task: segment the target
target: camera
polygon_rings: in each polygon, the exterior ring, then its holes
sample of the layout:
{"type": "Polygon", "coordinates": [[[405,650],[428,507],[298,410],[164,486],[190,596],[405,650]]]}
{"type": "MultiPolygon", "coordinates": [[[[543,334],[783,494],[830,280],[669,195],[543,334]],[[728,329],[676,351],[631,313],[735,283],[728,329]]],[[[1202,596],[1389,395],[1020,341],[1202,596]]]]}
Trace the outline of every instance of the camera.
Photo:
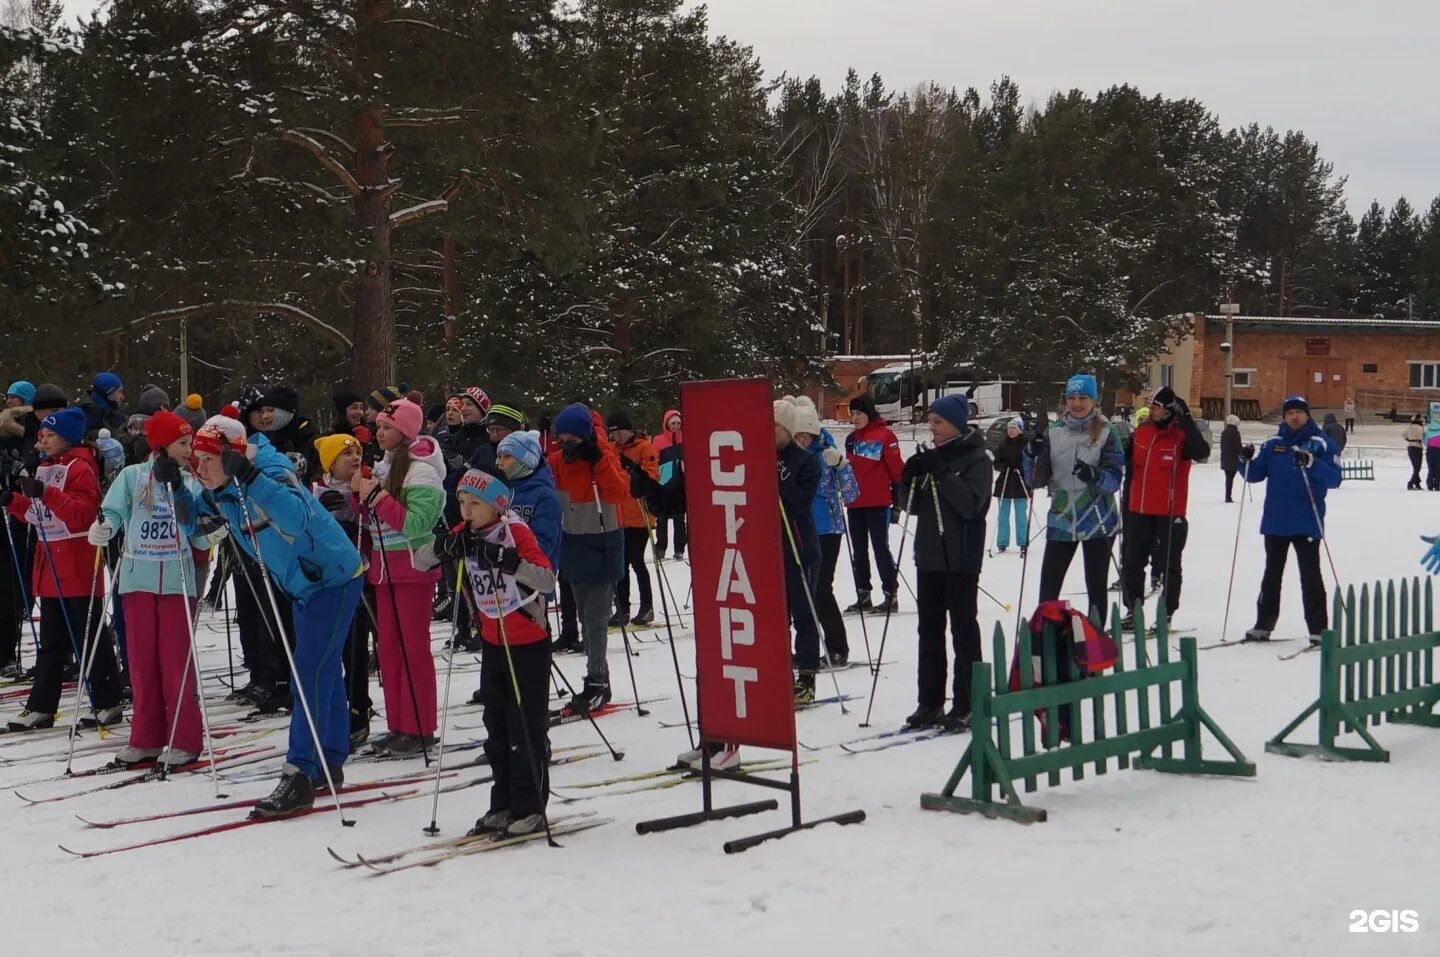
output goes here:
{"type": "Polygon", "coordinates": [[[1229,353],[1232,349],[1232,345],[1229,341],[1225,341],[1220,343],[1220,349],[1222,353],[1229,353]]]}

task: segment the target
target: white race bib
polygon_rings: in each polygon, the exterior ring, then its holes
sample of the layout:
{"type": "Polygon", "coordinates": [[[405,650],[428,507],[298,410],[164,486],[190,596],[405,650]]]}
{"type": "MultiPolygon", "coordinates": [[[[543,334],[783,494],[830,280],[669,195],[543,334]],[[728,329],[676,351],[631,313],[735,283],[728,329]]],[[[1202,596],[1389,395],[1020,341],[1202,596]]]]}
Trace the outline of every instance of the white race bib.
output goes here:
{"type": "MultiPolygon", "coordinates": [[[[172,505],[167,497],[165,501],[153,500],[147,505],[143,500],[144,496],[137,496],[134,501],[126,539],[126,545],[131,557],[137,560],[161,562],[177,560],[180,556],[179,544],[175,537],[174,515],[172,505]]],[[[150,490],[155,499],[159,499],[162,494],[153,482],[150,490]]]]}
{"type": "MultiPolygon", "coordinates": [[[[32,499],[30,508],[26,512],[26,521],[39,529],[43,540],[51,542],[85,536],[87,531],[72,531],[66,524],[38,499],[32,499]]],[[[50,488],[63,489],[71,462],[63,465],[41,465],[36,469],[34,477],[50,488]]]]}

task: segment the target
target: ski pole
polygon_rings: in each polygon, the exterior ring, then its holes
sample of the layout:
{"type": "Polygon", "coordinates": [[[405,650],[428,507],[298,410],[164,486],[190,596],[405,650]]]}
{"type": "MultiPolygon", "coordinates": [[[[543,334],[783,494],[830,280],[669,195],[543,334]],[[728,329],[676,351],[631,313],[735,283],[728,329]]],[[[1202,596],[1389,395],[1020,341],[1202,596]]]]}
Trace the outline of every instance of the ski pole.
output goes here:
{"type": "Polygon", "coordinates": [[[1325,550],[1328,561],[1332,571],[1332,577],[1338,589],[1340,582],[1325,535],[1324,523],[1319,514],[1317,502],[1308,475],[1308,471],[1305,467],[1300,470],[1314,518],[1317,523],[1321,543],[1325,550]]]}
{"type": "Polygon", "coordinates": [[[218,600],[225,623],[227,659],[230,689],[235,690],[236,681],[234,669],[232,633],[230,615],[230,603],[228,597],[228,589],[224,583],[224,579],[229,573],[229,563],[222,548],[215,547],[214,551],[217,569],[217,575],[221,583],[218,600]]]}
{"type": "MultiPolygon", "coordinates": [[[[505,616],[500,603],[500,585],[496,575],[496,567],[490,564],[487,569],[491,582],[491,600],[495,603],[496,620],[518,713],[525,745],[530,757],[529,764],[549,847],[561,847],[553,838],[548,813],[548,802],[537,760],[538,755],[534,745],[528,721],[525,716],[524,704],[514,664],[505,621],[505,616]]],[[[548,779],[548,767],[544,779],[548,779]]],[[[637,696],[637,710],[640,703],[637,696]]]]}
{"type": "MultiPolygon", "coordinates": [[[[821,643],[819,618],[814,602],[811,585],[798,551],[798,545],[782,498],[779,502],[782,521],[805,596],[807,605],[812,618],[812,625],[815,630],[817,646],[821,643]]],[[[824,658],[824,670],[830,673],[842,714],[850,714],[839,686],[836,670],[828,654],[824,658]]]]}
{"type": "MultiPolygon", "coordinates": [[[[27,589],[25,579],[25,571],[20,560],[20,554],[16,545],[10,516],[7,510],[4,514],[6,532],[15,572],[20,595],[24,608],[24,614],[29,626],[32,636],[32,641],[38,656],[40,646],[38,635],[32,615],[32,601],[27,589]]],[[[17,646],[17,668],[19,664],[19,655],[17,646]]]]}
{"type": "MultiPolygon", "coordinates": [[[[842,534],[846,544],[847,551],[852,569],[855,563],[855,557],[854,546],[849,534],[848,517],[845,512],[843,497],[837,484],[834,489],[837,502],[840,506],[842,534]]],[[[866,622],[864,608],[857,603],[857,610],[860,620],[863,640],[865,645],[868,665],[872,672],[876,666],[868,636],[868,627],[866,622]]]]}
{"type": "MultiPolygon", "coordinates": [[[[1023,599],[1025,592],[1028,566],[1029,542],[1022,551],[1022,562],[1020,586],[1016,604],[1016,620],[1013,633],[1018,638],[1020,626],[1023,614],[1023,599]]],[[[1027,508],[1026,527],[1027,535],[1033,522],[1034,506],[1034,490],[1027,487],[1027,495],[1028,503],[1027,508]]],[[[1028,541],[1032,541],[1041,533],[1037,531],[1028,541]]]]}
{"type": "Polygon", "coordinates": [[[429,768],[431,761],[423,732],[423,723],[420,715],[412,670],[408,658],[404,634],[399,617],[398,604],[394,582],[388,567],[388,559],[385,548],[384,527],[379,517],[371,506],[366,509],[371,517],[371,524],[376,536],[377,548],[380,557],[381,571],[391,595],[392,616],[396,633],[396,640],[401,653],[401,660],[411,698],[413,714],[421,746],[425,767],[429,768]]]}
{"type": "MultiPolygon", "coordinates": [[[[638,691],[632,660],[636,653],[632,651],[627,628],[628,623],[622,615],[620,626],[627,665],[632,686],[632,692],[635,701],[637,717],[643,718],[651,713],[643,708],[638,691]]],[[[597,484],[592,477],[592,490],[602,533],[606,531],[605,527],[603,507],[597,484]]],[[[619,530],[622,536],[622,549],[624,548],[623,541],[623,530],[619,530]]],[[[628,577],[629,571],[627,567],[625,573],[628,577]]]]}
{"type": "MultiPolygon", "coordinates": [[[[191,614],[198,614],[198,586],[196,609],[190,607],[190,589],[185,569],[188,547],[181,528],[173,490],[167,490],[166,495],[170,505],[173,539],[176,548],[182,599],[189,646],[189,665],[193,667],[196,683],[195,693],[200,712],[205,748],[209,754],[211,778],[217,801],[228,796],[220,792],[213,743],[203,690],[195,638],[195,624],[191,614]]],[[[172,754],[182,705],[190,673],[188,666],[182,675],[177,695],[166,752],[167,756],[172,754]]],[[[165,780],[169,771],[168,763],[161,763],[160,778],[165,780]]],[[[165,488],[163,483],[154,482],[152,476],[152,483],[158,488],[165,488]]]]}
{"type": "MultiPolygon", "coordinates": [[[[280,644],[287,659],[294,681],[294,697],[299,701],[315,750],[317,763],[320,765],[343,826],[354,827],[354,821],[346,816],[343,805],[325,754],[294,655],[287,642],[280,640],[280,644]]],[[[280,621],[279,606],[263,555],[248,503],[248,496],[240,482],[234,482],[255,556],[276,622],[280,621]]]]}
{"type": "MultiPolygon", "coordinates": [[[[432,817],[429,826],[421,830],[432,837],[439,834],[437,819],[441,775],[445,745],[452,671],[455,656],[453,652],[447,658],[442,711],[439,722],[439,733],[437,747],[435,780],[432,798],[432,817]]],[[[456,561],[456,577],[454,586],[452,628],[451,640],[453,645],[458,636],[461,608],[465,603],[461,594],[464,560],[456,561]]]]}
{"type": "MultiPolygon", "coordinates": [[[[884,619],[878,653],[872,672],[872,684],[865,719],[859,727],[869,727],[873,705],[876,695],[885,646],[888,636],[889,625],[893,614],[887,609],[884,619]]],[[[905,516],[902,524],[901,553],[903,558],[903,547],[906,537],[911,516],[910,506],[912,501],[915,487],[915,479],[912,479],[907,491],[904,508],[905,516]]]]}
{"type": "MultiPolygon", "coordinates": [[[[654,547],[654,535],[650,534],[651,552],[657,572],[661,582],[660,595],[663,615],[674,668],[677,681],[677,688],[680,697],[691,749],[696,748],[693,732],[690,726],[690,712],[680,669],[673,631],[670,619],[669,601],[673,599],[673,591],[668,600],[666,592],[668,585],[661,561],[654,547]]],[[[649,512],[641,501],[642,514],[647,522],[647,531],[649,531],[649,512]]]]}
{"type": "MultiPolygon", "coordinates": [[[[1240,500],[1240,507],[1238,511],[1234,547],[1232,553],[1232,564],[1229,579],[1224,617],[1222,625],[1221,643],[1225,641],[1227,637],[1229,616],[1233,592],[1233,588],[1238,560],[1238,548],[1246,499],[1242,496],[1240,500]]],[[[1242,479],[1248,487],[1248,461],[1242,464],[1242,479]]]]}
{"type": "MultiPolygon", "coordinates": [[[[91,668],[94,661],[94,649],[98,644],[100,627],[103,627],[104,616],[109,604],[111,590],[107,588],[100,619],[95,630],[94,640],[91,639],[90,624],[93,615],[95,587],[99,579],[100,567],[103,557],[103,550],[101,546],[96,546],[95,555],[95,566],[92,575],[90,598],[87,608],[85,628],[86,641],[82,659],[78,664],[79,672],[69,734],[67,759],[64,775],[69,776],[72,772],[72,766],[79,719],[82,693],[84,685],[88,682],[91,668]]],[[[103,730],[98,736],[104,737],[103,730]]]]}

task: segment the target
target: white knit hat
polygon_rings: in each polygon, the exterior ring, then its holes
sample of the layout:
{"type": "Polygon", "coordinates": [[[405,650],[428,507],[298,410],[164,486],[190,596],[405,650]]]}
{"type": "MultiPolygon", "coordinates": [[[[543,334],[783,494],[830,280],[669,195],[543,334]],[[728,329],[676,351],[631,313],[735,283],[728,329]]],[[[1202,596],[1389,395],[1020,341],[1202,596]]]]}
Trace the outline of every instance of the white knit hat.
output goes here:
{"type": "Polygon", "coordinates": [[[810,397],[801,395],[793,400],[796,410],[795,432],[819,436],[821,431],[820,419],[813,401],[810,397]]]}
{"type": "Polygon", "coordinates": [[[789,398],[782,398],[773,401],[773,411],[775,424],[782,428],[792,436],[797,433],[798,409],[794,401],[789,398]]]}

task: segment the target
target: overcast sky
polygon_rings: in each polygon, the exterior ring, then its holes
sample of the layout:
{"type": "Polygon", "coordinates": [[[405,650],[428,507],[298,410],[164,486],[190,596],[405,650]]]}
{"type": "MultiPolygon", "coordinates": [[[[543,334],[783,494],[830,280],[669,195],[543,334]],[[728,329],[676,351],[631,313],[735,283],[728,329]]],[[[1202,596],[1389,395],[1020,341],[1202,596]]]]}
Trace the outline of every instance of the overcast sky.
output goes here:
{"type": "Polygon", "coordinates": [[[770,75],[818,76],[829,91],[837,88],[851,65],[864,77],[878,71],[892,90],[930,80],[962,89],[973,85],[984,94],[993,80],[1006,73],[1019,84],[1022,96],[1041,105],[1053,91],[1079,88],[1091,94],[1123,81],[1150,95],[1196,98],[1208,106],[1226,128],[1252,123],[1305,131],[1348,182],[1348,201],[1357,218],[1374,198],[1388,206],[1402,194],[1422,212],[1440,192],[1440,0],[909,0],[710,0],[711,30],[752,46],[770,75]]]}

